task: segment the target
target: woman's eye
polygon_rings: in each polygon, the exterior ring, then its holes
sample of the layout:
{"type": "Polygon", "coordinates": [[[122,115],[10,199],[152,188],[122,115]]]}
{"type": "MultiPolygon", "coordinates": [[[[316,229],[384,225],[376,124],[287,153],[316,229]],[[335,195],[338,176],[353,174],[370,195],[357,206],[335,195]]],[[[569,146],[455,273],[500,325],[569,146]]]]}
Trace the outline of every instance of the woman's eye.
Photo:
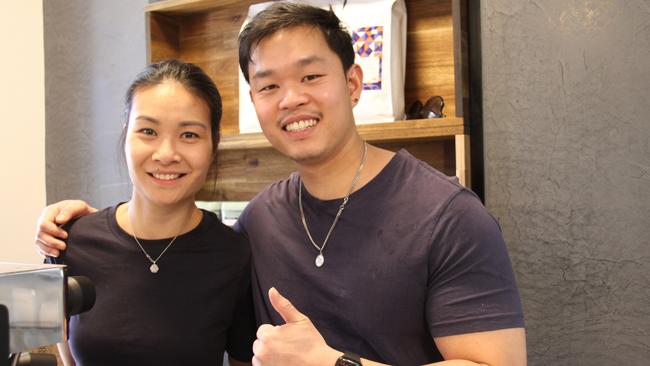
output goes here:
{"type": "Polygon", "coordinates": [[[183,138],[189,139],[198,138],[199,136],[199,135],[193,132],[185,132],[181,134],[182,139],[183,138]]]}
{"type": "Polygon", "coordinates": [[[156,133],[153,129],[149,128],[143,128],[138,131],[138,132],[146,135],[155,135],[156,133]]]}

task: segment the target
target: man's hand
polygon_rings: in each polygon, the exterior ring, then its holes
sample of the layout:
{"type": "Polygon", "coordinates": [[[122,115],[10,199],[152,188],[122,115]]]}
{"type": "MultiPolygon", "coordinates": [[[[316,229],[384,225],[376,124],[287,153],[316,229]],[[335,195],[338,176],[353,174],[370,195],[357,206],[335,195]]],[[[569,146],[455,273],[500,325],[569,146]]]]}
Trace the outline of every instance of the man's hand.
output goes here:
{"type": "Polygon", "coordinates": [[[43,209],[37,223],[37,230],[35,238],[35,248],[38,253],[44,256],[49,256],[58,257],[60,251],[65,249],[66,245],[61,239],[67,239],[67,232],[59,227],[74,218],[98,211],[85,202],[80,200],[65,200],[53,204],[43,209]]]}
{"type": "Polygon", "coordinates": [[[253,345],[254,356],[252,361],[254,366],[267,365],[334,365],[342,353],[330,348],[308,317],[297,310],[288,299],[284,298],[275,288],[270,288],[269,293],[269,299],[272,305],[285,321],[284,325],[274,326],[267,324],[261,325],[257,332],[257,338],[253,345]]]}

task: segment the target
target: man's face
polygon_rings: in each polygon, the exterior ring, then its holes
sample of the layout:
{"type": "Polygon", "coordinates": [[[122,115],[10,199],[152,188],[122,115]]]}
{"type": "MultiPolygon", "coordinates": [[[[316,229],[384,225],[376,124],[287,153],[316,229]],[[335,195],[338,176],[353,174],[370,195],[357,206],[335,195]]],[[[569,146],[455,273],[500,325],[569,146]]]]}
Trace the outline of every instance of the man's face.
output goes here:
{"type": "Polygon", "coordinates": [[[264,134],[275,148],[296,162],[305,164],[323,162],[338,152],[355,137],[355,129],[352,109],[359,97],[362,75],[359,67],[354,64],[346,74],[337,55],[328,47],[323,35],[318,29],[306,26],[298,26],[280,30],[265,38],[251,51],[251,61],[249,67],[251,97],[264,134]]]}

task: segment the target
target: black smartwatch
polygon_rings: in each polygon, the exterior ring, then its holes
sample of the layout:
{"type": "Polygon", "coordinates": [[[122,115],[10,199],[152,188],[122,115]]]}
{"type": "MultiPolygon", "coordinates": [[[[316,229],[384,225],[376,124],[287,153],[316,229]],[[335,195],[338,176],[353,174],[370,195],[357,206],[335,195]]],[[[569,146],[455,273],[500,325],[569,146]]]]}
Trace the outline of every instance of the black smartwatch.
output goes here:
{"type": "Polygon", "coordinates": [[[336,366],[362,366],[361,360],[359,355],[352,353],[353,352],[344,351],[344,354],[340,357],[338,359],[335,365],[336,366]]]}

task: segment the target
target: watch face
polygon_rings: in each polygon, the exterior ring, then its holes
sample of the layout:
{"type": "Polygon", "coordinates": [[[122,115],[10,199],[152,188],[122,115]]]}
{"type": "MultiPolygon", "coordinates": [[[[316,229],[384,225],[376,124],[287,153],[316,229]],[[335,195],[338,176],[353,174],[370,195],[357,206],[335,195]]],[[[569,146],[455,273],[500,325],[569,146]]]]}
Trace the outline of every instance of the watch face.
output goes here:
{"type": "Polygon", "coordinates": [[[336,365],[339,366],[358,366],[362,365],[354,360],[353,360],[342,357],[340,358],[339,358],[336,365]]]}
{"type": "Polygon", "coordinates": [[[362,366],[359,356],[353,355],[344,354],[344,355],[340,357],[337,361],[336,366],[362,366]]]}

